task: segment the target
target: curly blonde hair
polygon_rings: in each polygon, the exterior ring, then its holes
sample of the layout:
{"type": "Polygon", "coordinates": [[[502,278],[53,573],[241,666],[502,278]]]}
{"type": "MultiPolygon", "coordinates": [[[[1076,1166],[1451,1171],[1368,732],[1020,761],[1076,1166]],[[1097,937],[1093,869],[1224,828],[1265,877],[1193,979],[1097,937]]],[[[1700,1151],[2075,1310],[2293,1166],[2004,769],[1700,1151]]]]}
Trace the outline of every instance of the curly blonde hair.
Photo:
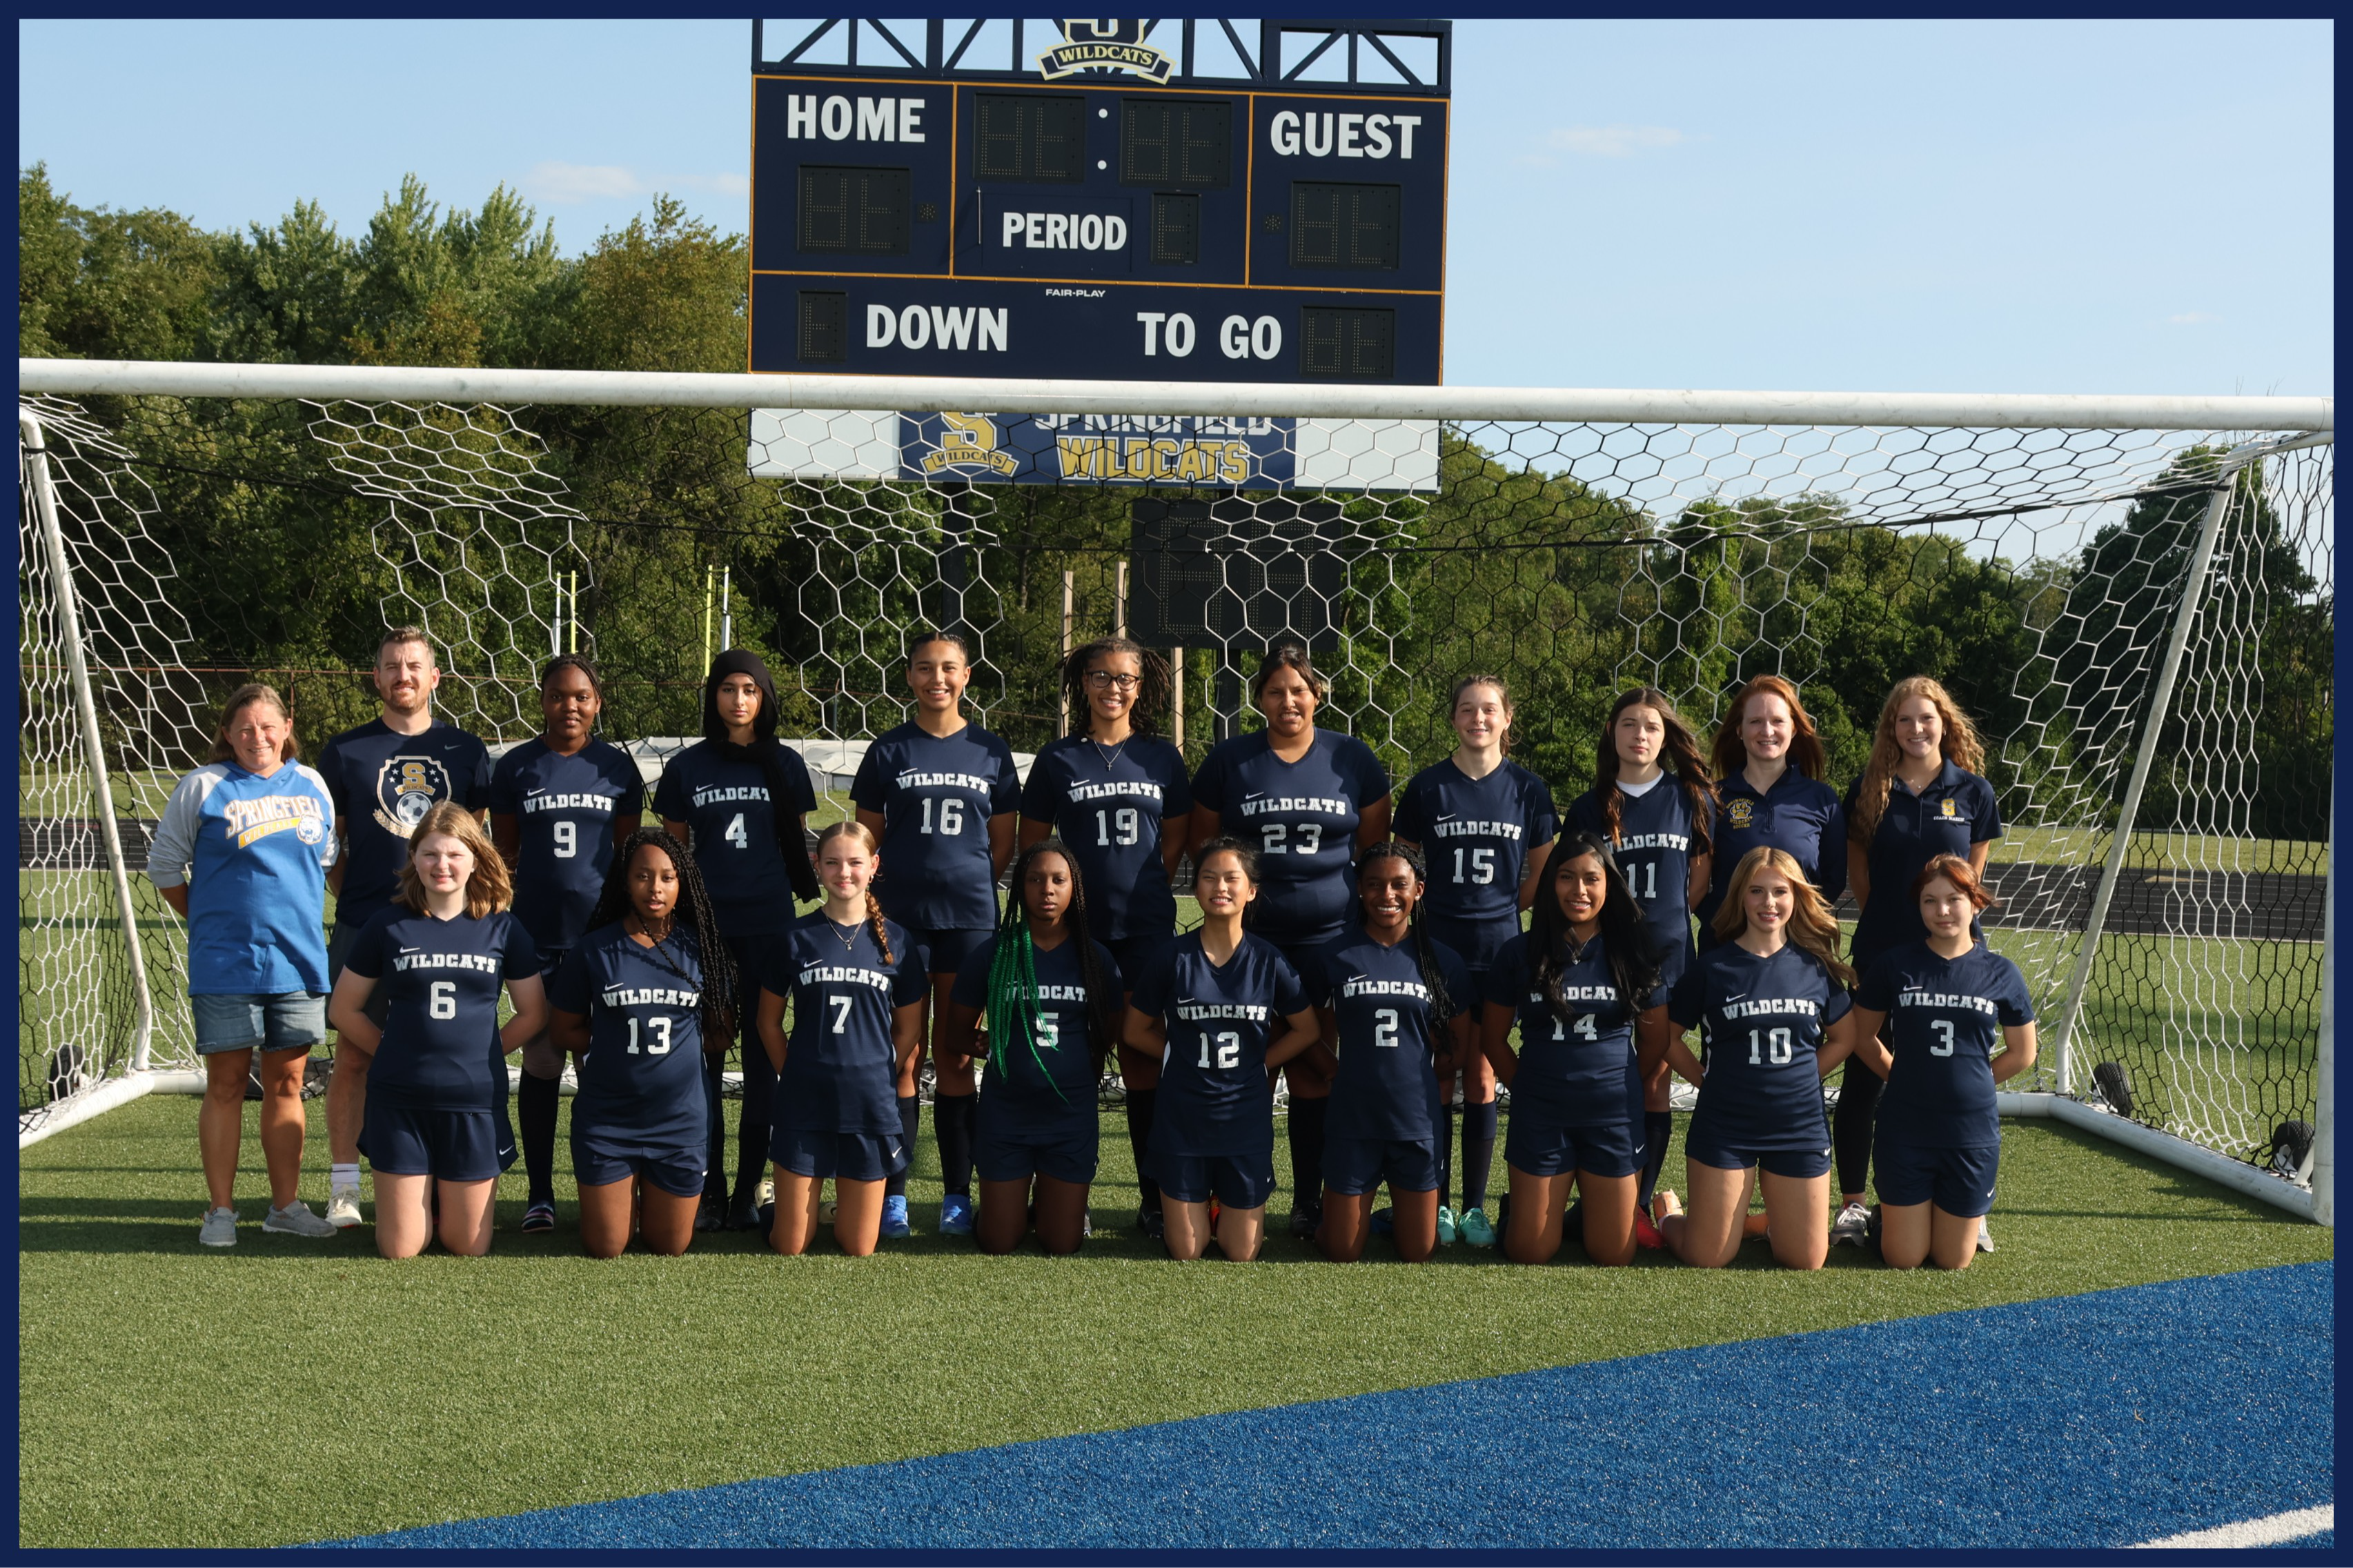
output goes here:
{"type": "Polygon", "coordinates": [[[1744,895],[1757,874],[1768,869],[1784,876],[1793,889],[1794,903],[1787,931],[1789,942],[1817,958],[1841,984],[1852,987],[1855,983],[1854,972],[1838,954],[1839,926],[1833,911],[1790,854],[1777,847],[1762,846],[1749,851],[1736,866],[1712,925],[1715,935],[1724,942],[1735,942],[1747,928],[1744,895]]]}
{"type": "Polygon", "coordinates": [[[1926,698],[1937,711],[1942,731],[1941,748],[1944,758],[1968,772],[1983,773],[1983,746],[1970,719],[1938,681],[1925,675],[1906,678],[1895,683],[1883,706],[1864,773],[1856,789],[1856,808],[1849,822],[1849,837],[1868,846],[1883,816],[1891,791],[1893,779],[1902,755],[1895,733],[1896,719],[1903,705],[1915,698],[1926,698]]]}
{"type": "Polygon", "coordinates": [[[493,847],[474,813],[455,803],[443,801],[430,807],[409,836],[409,854],[399,873],[397,900],[420,914],[427,911],[426,891],[413,862],[416,849],[428,836],[444,835],[456,838],[472,853],[476,863],[466,886],[466,915],[474,919],[510,907],[512,884],[505,862],[493,847]]]}

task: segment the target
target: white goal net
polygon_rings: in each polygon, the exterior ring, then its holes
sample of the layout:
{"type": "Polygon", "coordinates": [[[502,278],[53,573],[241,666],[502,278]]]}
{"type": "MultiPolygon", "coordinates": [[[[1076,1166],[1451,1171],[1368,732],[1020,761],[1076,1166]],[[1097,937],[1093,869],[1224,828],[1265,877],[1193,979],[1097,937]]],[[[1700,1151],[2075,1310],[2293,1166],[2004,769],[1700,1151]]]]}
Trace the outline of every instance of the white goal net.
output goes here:
{"type": "Polygon", "coordinates": [[[2032,984],[2047,1042],[2036,1084],[2253,1165],[2270,1161],[2282,1125],[2315,1121],[2333,741],[2333,455],[2325,418],[2260,419],[2269,399],[2225,400],[2246,426],[1989,398],[1947,421],[1778,398],[1678,423],[1670,395],[1588,395],[1573,417],[1451,402],[1422,421],[1366,417],[1147,416],[1134,391],[1069,385],[1042,416],[756,409],[628,400],[591,378],[539,377],[533,401],[492,405],[349,386],[311,398],[121,395],[25,403],[46,435],[58,531],[77,592],[97,747],[84,731],[26,447],[21,437],[20,1135],[133,1064],[189,1061],[178,932],[137,871],[146,834],[175,774],[200,760],[219,696],[249,678],[289,689],[307,749],[374,711],[363,672],[385,625],[422,623],[444,647],[443,716],[500,742],[535,731],[535,670],[557,648],[593,652],[606,679],[607,730],[649,754],[696,730],[702,668],[723,641],[757,647],[780,677],[785,722],[838,809],[858,743],[904,718],[907,636],[930,623],[963,628],[976,644],[975,709],[1024,753],[1063,729],[1053,663],[1073,641],[1123,629],[1175,654],[1183,676],[1175,720],[1188,757],[1241,724],[1240,679],[1276,632],[1306,637],[1335,681],[1324,721],[1365,739],[1399,781],[1451,746],[1440,704],[1457,673],[1504,674],[1520,710],[1514,752],[1567,803],[1590,784],[1602,715],[1627,686],[1661,687],[1704,733],[1744,679],[1769,671],[1800,686],[1841,789],[1860,770],[1884,692],[1905,675],[1936,675],[1977,719],[2007,826],[1991,867],[2003,906],[1990,929],[2032,984]]]}

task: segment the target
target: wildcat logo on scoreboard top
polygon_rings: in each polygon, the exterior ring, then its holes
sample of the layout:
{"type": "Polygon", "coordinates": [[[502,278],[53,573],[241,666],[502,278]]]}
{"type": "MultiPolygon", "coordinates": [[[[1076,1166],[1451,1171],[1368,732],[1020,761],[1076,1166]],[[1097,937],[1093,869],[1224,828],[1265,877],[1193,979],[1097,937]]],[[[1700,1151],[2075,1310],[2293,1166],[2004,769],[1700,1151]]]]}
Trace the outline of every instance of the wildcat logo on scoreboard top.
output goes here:
{"type": "Polygon", "coordinates": [[[1174,74],[1176,61],[1158,48],[1145,42],[1145,20],[1067,19],[1060,22],[1065,42],[1035,57],[1042,77],[1050,81],[1092,70],[1108,70],[1139,77],[1164,86],[1174,74]]]}
{"type": "Polygon", "coordinates": [[[375,821],[387,832],[406,839],[434,805],[455,797],[456,791],[448,768],[437,758],[396,755],[386,760],[379,771],[375,785],[375,821]]]}

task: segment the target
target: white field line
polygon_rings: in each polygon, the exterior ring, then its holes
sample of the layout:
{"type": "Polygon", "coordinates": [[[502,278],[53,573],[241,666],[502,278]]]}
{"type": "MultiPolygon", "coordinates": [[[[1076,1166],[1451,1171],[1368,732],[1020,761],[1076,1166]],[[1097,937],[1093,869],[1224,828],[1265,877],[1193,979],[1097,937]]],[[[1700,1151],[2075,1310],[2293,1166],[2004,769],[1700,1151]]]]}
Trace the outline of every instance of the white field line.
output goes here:
{"type": "Polygon", "coordinates": [[[2334,1503],[2137,1543],[2143,1548],[2171,1549],[2224,1549],[2268,1547],[2334,1530],[2334,1503]]]}

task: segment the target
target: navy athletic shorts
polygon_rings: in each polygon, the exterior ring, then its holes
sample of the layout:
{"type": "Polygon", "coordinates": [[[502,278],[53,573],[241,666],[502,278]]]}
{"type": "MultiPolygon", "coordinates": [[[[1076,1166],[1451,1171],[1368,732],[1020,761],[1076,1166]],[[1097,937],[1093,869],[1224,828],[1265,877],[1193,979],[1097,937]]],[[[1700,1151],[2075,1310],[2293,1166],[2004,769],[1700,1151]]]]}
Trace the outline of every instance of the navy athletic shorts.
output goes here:
{"type": "Polygon", "coordinates": [[[905,926],[910,939],[926,952],[926,970],[931,974],[953,974],[959,972],[967,959],[987,943],[994,934],[992,928],[937,928],[905,926]]]}
{"type": "Polygon", "coordinates": [[[1956,1217],[1978,1217],[1988,1214],[1993,1201],[2000,1145],[1960,1148],[1921,1147],[1883,1132],[1873,1143],[1875,1185],[1883,1205],[1905,1207],[1926,1202],[1956,1217]]]}
{"type": "Polygon", "coordinates": [[[773,1131],[770,1158],[793,1175],[820,1179],[831,1178],[864,1182],[882,1181],[907,1169],[907,1152],[898,1134],[869,1134],[777,1128],[773,1131]]]}
{"type": "Polygon", "coordinates": [[[1572,1127],[1560,1125],[1515,1107],[1507,1122],[1504,1156],[1509,1168],[1532,1176],[1553,1178],[1581,1171],[1597,1177],[1622,1177],[1641,1171],[1646,1146],[1641,1122],[1632,1121],[1572,1127]]]}
{"type": "Polygon", "coordinates": [[[518,1150],[502,1102],[498,1109],[442,1110],[413,1109],[388,1103],[381,1093],[367,1096],[360,1147],[375,1172],[384,1175],[427,1175],[448,1182],[494,1179],[515,1161],[518,1150]]]}
{"type": "Polygon", "coordinates": [[[1029,1182],[1035,1174],[1082,1186],[1092,1184],[1099,1161],[1100,1124],[1090,1103],[1083,1116],[1048,1118],[1022,1114],[1018,1109],[1001,1108],[992,1114],[991,1104],[1004,1098],[1003,1092],[982,1095],[976,1113],[974,1159],[981,1182],[1029,1182]]]}
{"type": "Polygon", "coordinates": [[[708,1152],[706,1144],[652,1149],[641,1144],[619,1143],[575,1134],[570,1141],[576,1183],[582,1186],[605,1185],[637,1176],[675,1197],[697,1197],[704,1191],[708,1152]]]}
{"type": "Polygon", "coordinates": [[[1205,1203],[1214,1194],[1224,1207],[1244,1210],[1262,1207],[1276,1186],[1271,1151],[1262,1154],[1192,1156],[1155,1153],[1149,1163],[1166,1197],[1183,1203],[1205,1203]]]}
{"type": "Polygon", "coordinates": [[[1686,1160],[1721,1170],[1760,1168],[1766,1173],[1785,1178],[1810,1179],[1826,1175],[1831,1170],[1831,1151],[1826,1139],[1821,1148],[1762,1148],[1733,1139],[1719,1139],[1695,1114],[1686,1131],[1686,1160]]]}
{"type": "Polygon", "coordinates": [[[1323,1157],[1323,1183],[1332,1194],[1348,1196],[1367,1194],[1386,1183],[1393,1194],[1430,1192],[1440,1187],[1437,1140],[1406,1141],[1328,1137],[1323,1157]]]}

